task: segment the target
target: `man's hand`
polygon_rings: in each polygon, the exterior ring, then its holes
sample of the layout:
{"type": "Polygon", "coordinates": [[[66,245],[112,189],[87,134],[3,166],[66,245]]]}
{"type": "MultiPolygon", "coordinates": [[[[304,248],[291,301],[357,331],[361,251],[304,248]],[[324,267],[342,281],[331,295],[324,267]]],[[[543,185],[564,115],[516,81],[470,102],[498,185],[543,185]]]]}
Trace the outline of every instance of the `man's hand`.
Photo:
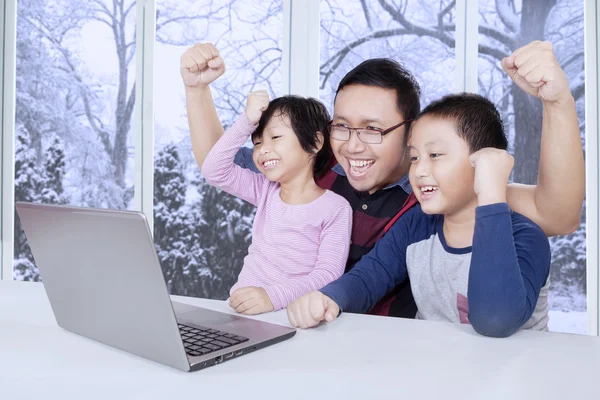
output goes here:
{"type": "Polygon", "coordinates": [[[475,169],[474,190],[478,197],[478,206],[490,204],[506,202],[506,195],[508,180],[514,164],[514,158],[504,150],[493,148],[484,148],[472,154],[469,158],[470,163],[475,169]]]}
{"type": "Polygon", "coordinates": [[[230,307],[234,308],[239,313],[246,315],[254,315],[273,311],[274,307],[264,288],[256,287],[244,287],[234,291],[230,297],[229,302],[230,307]]]}
{"type": "Polygon", "coordinates": [[[205,87],[222,75],[225,71],[225,67],[224,60],[220,57],[219,52],[214,45],[209,43],[203,44],[197,43],[183,53],[180,59],[180,70],[182,78],[186,88],[205,87]]]}
{"type": "Polygon", "coordinates": [[[256,125],[259,121],[261,117],[263,112],[268,108],[269,102],[269,93],[265,90],[257,90],[259,91],[250,92],[248,95],[245,113],[248,120],[251,124],[256,125]]]}
{"type": "Polygon", "coordinates": [[[314,327],[324,320],[331,323],[339,314],[340,310],[338,305],[330,298],[318,291],[313,291],[297,299],[288,305],[287,309],[288,317],[290,324],[295,327],[299,327],[304,329],[314,327]]]}
{"type": "Polygon", "coordinates": [[[501,63],[505,71],[512,79],[516,85],[528,94],[538,97],[545,103],[562,102],[567,101],[572,97],[566,76],[559,64],[554,53],[552,45],[548,42],[534,41],[516,50],[509,56],[503,59],[501,63]]]}

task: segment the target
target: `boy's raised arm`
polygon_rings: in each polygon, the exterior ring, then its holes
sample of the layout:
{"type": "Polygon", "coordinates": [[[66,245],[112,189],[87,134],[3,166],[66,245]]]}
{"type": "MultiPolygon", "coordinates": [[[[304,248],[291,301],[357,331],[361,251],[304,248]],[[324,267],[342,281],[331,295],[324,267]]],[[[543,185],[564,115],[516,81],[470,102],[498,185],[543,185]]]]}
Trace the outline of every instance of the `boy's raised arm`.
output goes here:
{"type": "Polygon", "coordinates": [[[505,150],[486,148],[474,153],[469,158],[475,169],[474,189],[478,197],[468,287],[469,322],[477,332],[483,335],[497,337],[506,337],[511,335],[523,326],[529,319],[535,309],[541,289],[548,277],[550,262],[550,252],[548,240],[539,227],[522,217],[515,223],[506,201],[506,185],[514,160],[505,150]]]}

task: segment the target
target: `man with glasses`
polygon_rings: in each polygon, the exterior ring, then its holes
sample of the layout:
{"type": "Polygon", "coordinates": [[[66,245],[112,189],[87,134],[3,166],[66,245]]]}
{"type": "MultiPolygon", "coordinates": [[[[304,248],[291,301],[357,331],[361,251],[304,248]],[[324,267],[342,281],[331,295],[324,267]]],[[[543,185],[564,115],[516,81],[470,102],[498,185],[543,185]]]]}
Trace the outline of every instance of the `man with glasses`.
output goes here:
{"type": "MultiPolygon", "coordinates": [[[[416,203],[407,176],[409,165],[405,152],[405,142],[410,123],[420,112],[420,89],[412,74],[395,61],[387,59],[372,59],[363,62],[348,73],[339,84],[334,101],[334,112],[331,124],[331,145],[336,159],[331,168],[318,182],[321,187],[330,189],[346,198],[354,210],[350,252],[346,272],[362,257],[402,214],[416,203]]],[[[584,194],[584,163],[575,105],[564,73],[558,64],[551,45],[546,42],[533,42],[515,51],[502,62],[504,69],[521,89],[543,101],[544,108],[541,151],[538,185],[510,184],[507,193],[509,207],[537,223],[549,236],[569,233],[578,228],[584,194]]],[[[181,56],[181,71],[185,86],[188,115],[193,152],[200,167],[210,149],[223,133],[210,92],[209,84],[223,74],[225,67],[217,49],[212,44],[196,44],[181,56]]],[[[386,297],[372,310],[374,314],[414,318],[417,309],[407,280],[386,297]]],[[[243,167],[253,168],[251,149],[237,153],[236,162],[243,167]]]]}

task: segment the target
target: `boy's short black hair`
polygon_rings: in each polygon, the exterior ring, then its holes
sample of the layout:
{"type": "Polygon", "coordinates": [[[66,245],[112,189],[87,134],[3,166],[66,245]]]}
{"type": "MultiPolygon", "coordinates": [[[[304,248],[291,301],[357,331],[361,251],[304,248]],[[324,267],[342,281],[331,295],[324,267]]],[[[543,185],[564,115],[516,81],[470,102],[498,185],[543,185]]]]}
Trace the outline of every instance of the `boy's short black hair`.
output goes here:
{"type": "Polygon", "coordinates": [[[315,154],[315,160],[313,167],[313,172],[315,177],[321,176],[326,170],[332,155],[332,151],[329,136],[329,124],[331,119],[326,107],[319,100],[312,98],[308,98],[292,95],[287,95],[276,98],[270,101],[268,108],[263,113],[259,121],[258,126],[252,135],[252,142],[256,139],[260,139],[267,124],[274,116],[287,116],[291,124],[291,127],[299,141],[301,146],[308,154],[315,154]],[[323,141],[321,149],[316,154],[315,150],[318,146],[318,131],[323,135],[323,141]]]}
{"type": "Polygon", "coordinates": [[[477,94],[469,93],[456,94],[448,95],[438,100],[433,102],[425,108],[417,119],[427,116],[449,120],[455,122],[457,135],[464,139],[470,147],[471,154],[483,148],[490,147],[506,150],[508,146],[507,138],[505,134],[502,120],[498,111],[492,102],[486,98],[477,94]]]}
{"type": "MultiPolygon", "coordinates": [[[[373,86],[382,88],[395,90],[396,96],[397,109],[402,115],[405,120],[413,120],[419,115],[420,109],[420,87],[414,76],[397,61],[387,58],[372,58],[364,61],[346,74],[340,82],[336,91],[336,99],[339,92],[347,86],[354,85],[358,85],[373,86]]],[[[410,123],[406,123],[406,132],[410,127],[410,123]]]]}

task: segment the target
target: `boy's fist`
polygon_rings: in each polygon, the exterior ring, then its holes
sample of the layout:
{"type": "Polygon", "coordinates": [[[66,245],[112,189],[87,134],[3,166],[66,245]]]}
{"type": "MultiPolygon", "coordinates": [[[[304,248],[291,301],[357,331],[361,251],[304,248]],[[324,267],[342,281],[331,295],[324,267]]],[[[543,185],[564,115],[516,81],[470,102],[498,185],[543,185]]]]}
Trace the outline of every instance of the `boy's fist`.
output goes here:
{"type": "Polygon", "coordinates": [[[506,193],[508,180],[514,164],[514,159],[507,151],[494,148],[484,148],[470,155],[469,160],[471,164],[475,169],[474,190],[478,197],[478,206],[503,202],[506,202],[506,193]]]}
{"type": "Polygon", "coordinates": [[[251,124],[256,125],[259,121],[261,117],[263,112],[268,108],[269,102],[269,93],[265,90],[257,90],[259,91],[252,92],[248,95],[245,113],[248,120],[251,124]]]}
{"type": "Polygon", "coordinates": [[[186,87],[206,87],[225,72],[225,67],[224,60],[220,57],[219,52],[214,45],[209,43],[203,44],[197,43],[183,53],[180,59],[180,70],[183,81],[186,87]]]}
{"type": "Polygon", "coordinates": [[[295,327],[299,327],[304,329],[314,327],[324,320],[331,323],[340,313],[340,308],[332,299],[318,291],[313,291],[297,299],[288,305],[287,310],[288,318],[291,325],[295,327]]]}

